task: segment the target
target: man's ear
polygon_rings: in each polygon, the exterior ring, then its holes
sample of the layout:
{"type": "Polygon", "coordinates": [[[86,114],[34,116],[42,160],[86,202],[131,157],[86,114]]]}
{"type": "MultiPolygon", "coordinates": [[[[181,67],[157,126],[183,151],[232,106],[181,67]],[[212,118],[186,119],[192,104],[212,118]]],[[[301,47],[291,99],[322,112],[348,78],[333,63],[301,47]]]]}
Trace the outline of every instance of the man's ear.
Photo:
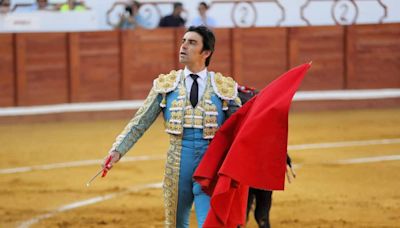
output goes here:
{"type": "Polygon", "coordinates": [[[202,54],[206,57],[204,58],[208,58],[211,54],[212,52],[209,50],[203,50],[203,53],[202,54]]]}

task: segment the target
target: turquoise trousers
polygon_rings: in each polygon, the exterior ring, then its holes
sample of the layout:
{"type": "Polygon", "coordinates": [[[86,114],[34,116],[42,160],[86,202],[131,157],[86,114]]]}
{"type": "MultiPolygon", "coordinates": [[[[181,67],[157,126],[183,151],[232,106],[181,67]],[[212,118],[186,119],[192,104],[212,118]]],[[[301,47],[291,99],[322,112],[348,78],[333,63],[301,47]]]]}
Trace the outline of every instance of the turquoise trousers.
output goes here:
{"type": "Polygon", "coordinates": [[[202,129],[184,128],[182,143],[181,159],[180,164],[178,198],[177,216],[176,221],[177,228],[185,228],[189,227],[190,212],[194,201],[196,216],[199,228],[202,227],[208,213],[210,204],[210,197],[201,190],[201,186],[196,182],[194,181],[192,177],[195,170],[199,164],[209,144],[209,140],[202,139],[203,134],[202,129]]]}

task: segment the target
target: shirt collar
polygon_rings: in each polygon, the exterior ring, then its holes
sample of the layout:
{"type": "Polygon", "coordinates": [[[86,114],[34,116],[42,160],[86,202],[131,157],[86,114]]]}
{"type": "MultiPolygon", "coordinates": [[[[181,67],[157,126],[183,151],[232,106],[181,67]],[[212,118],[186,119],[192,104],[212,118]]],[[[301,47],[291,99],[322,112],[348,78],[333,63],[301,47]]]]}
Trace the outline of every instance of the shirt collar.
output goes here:
{"type": "Polygon", "coordinates": [[[205,80],[207,76],[207,68],[205,68],[201,71],[196,73],[191,72],[187,67],[185,67],[184,72],[185,78],[190,76],[190,74],[195,74],[199,76],[199,78],[202,78],[200,79],[205,80]]]}

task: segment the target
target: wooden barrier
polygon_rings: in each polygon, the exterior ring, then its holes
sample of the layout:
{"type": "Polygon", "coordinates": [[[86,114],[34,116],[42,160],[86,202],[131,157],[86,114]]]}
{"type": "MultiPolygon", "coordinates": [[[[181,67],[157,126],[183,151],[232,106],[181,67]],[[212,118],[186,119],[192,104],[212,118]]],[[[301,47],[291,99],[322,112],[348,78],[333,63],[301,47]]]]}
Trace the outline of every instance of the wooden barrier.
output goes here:
{"type": "Polygon", "coordinates": [[[101,101],[116,100],[120,99],[121,95],[120,83],[121,81],[121,61],[119,31],[113,31],[109,32],[93,32],[73,33],[69,34],[69,47],[70,53],[69,57],[70,65],[69,64],[71,83],[71,102],[78,102],[101,101]]]}
{"type": "Polygon", "coordinates": [[[262,88],[282,73],[287,69],[287,28],[251,28],[249,29],[235,29],[233,32],[233,48],[234,52],[233,57],[233,69],[234,75],[239,84],[246,85],[257,88],[262,88]]]}
{"type": "Polygon", "coordinates": [[[336,26],[331,26],[329,27],[298,27],[289,29],[289,57],[290,67],[292,67],[307,62],[313,61],[313,64],[304,80],[300,89],[307,90],[314,90],[343,89],[344,87],[345,76],[344,55],[344,27],[336,26]]]}
{"type": "MultiPolygon", "coordinates": [[[[161,73],[167,73],[171,70],[184,67],[177,60],[184,29],[163,28],[154,30],[144,30],[68,33],[0,34],[0,107],[51,104],[59,103],[103,101],[127,99],[144,99],[152,85],[152,80],[161,73]]],[[[240,84],[261,88],[290,68],[299,64],[313,60],[313,65],[302,86],[301,90],[313,90],[377,88],[400,88],[400,24],[371,25],[276,28],[214,29],[217,39],[216,48],[209,69],[234,77],[240,84]]]]}
{"type": "Polygon", "coordinates": [[[0,34],[0,107],[9,106],[16,106],[16,99],[15,95],[16,91],[15,82],[15,78],[14,65],[15,67],[14,58],[14,42],[12,34],[0,34]]]}
{"type": "Polygon", "coordinates": [[[152,85],[152,81],[161,73],[167,73],[174,69],[175,69],[176,60],[177,56],[175,40],[175,29],[159,29],[157,30],[125,31],[121,32],[122,70],[123,76],[122,83],[123,99],[143,99],[148,93],[152,85]]]}
{"type": "Polygon", "coordinates": [[[348,27],[347,42],[347,53],[346,51],[348,73],[347,82],[347,88],[354,88],[358,89],[365,88],[387,88],[400,87],[400,24],[386,24],[382,26],[374,25],[357,25],[348,27]]]}
{"type": "Polygon", "coordinates": [[[68,102],[68,80],[69,82],[67,55],[68,48],[67,33],[28,33],[26,34],[16,34],[15,46],[16,70],[17,83],[16,87],[17,95],[17,106],[52,104],[68,102]]]}
{"type": "Polygon", "coordinates": [[[232,57],[234,52],[233,48],[232,29],[219,29],[215,30],[216,42],[215,47],[215,51],[213,54],[209,68],[211,71],[220,72],[225,75],[232,76],[230,77],[234,77],[237,75],[234,73],[232,57]]]}

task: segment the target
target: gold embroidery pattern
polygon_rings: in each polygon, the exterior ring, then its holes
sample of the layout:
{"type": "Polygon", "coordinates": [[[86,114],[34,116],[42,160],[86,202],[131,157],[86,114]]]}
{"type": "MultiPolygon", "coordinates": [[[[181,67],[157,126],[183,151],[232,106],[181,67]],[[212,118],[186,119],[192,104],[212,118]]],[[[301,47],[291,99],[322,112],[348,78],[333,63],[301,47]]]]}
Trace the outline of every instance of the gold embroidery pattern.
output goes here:
{"type": "Polygon", "coordinates": [[[228,101],[227,100],[223,100],[223,105],[222,109],[225,111],[228,110],[228,101]]]}
{"type": "Polygon", "coordinates": [[[162,98],[163,97],[161,102],[160,105],[161,108],[165,108],[166,106],[166,94],[164,94],[166,93],[162,94],[162,98]]]}
{"type": "Polygon", "coordinates": [[[124,129],[118,136],[110,151],[114,151],[115,150],[119,152],[123,156],[138,140],[150,126],[155,120],[161,111],[158,98],[159,94],[152,88],[143,105],[139,109],[134,116],[126,126],[124,129]]]}
{"type": "Polygon", "coordinates": [[[212,81],[212,85],[216,94],[222,99],[225,100],[232,100],[236,98],[237,96],[237,84],[232,78],[223,76],[222,74],[218,73],[217,72],[214,76],[212,81]]]}
{"type": "Polygon", "coordinates": [[[170,146],[167,155],[166,165],[163,184],[164,197],[165,211],[165,227],[172,228],[176,228],[176,215],[178,200],[179,175],[180,168],[180,164],[182,145],[182,140],[180,136],[171,135],[170,140],[170,146]]]}
{"type": "Polygon", "coordinates": [[[214,124],[217,124],[217,116],[207,115],[206,114],[204,121],[204,125],[206,126],[210,126],[214,124]]]}
{"type": "Polygon", "coordinates": [[[171,105],[170,105],[169,109],[171,116],[168,122],[166,122],[166,127],[165,131],[170,134],[177,135],[178,135],[182,134],[183,130],[183,121],[186,101],[185,90],[186,90],[184,86],[183,79],[182,81],[183,76],[181,76],[181,83],[179,83],[178,88],[178,96],[176,100],[172,101],[171,105]]]}
{"type": "Polygon", "coordinates": [[[235,102],[240,108],[242,105],[241,101],[239,97],[236,97],[234,101],[235,101],[235,102]]]}
{"type": "Polygon", "coordinates": [[[212,139],[219,128],[217,118],[218,114],[218,110],[215,104],[211,100],[212,94],[216,94],[221,98],[223,106],[222,109],[227,110],[229,100],[235,100],[236,102],[237,94],[236,89],[237,85],[235,81],[229,77],[225,77],[218,73],[213,76],[214,77],[208,76],[205,92],[202,98],[194,109],[187,98],[187,93],[184,84],[184,76],[181,71],[180,83],[178,84],[179,94],[178,98],[172,102],[169,110],[171,114],[171,118],[166,124],[166,132],[174,135],[178,135],[182,134],[184,128],[194,128],[203,129],[203,138],[208,139],[212,139]],[[234,92],[228,92],[230,91],[236,91],[234,92]]]}
{"type": "Polygon", "coordinates": [[[203,138],[206,139],[212,139],[215,135],[218,129],[218,127],[204,127],[203,130],[203,138]]]}
{"type": "Polygon", "coordinates": [[[211,103],[212,104],[205,104],[205,107],[204,108],[206,112],[217,112],[217,106],[216,108],[215,104],[211,103]]]}
{"type": "Polygon", "coordinates": [[[184,123],[183,127],[188,128],[195,128],[202,129],[203,127],[203,111],[201,110],[205,110],[201,107],[201,100],[200,102],[196,107],[194,110],[190,103],[188,99],[186,102],[185,114],[184,119],[184,123]]]}
{"type": "Polygon", "coordinates": [[[171,71],[170,73],[166,74],[160,74],[158,78],[153,81],[153,86],[154,88],[158,93],[165,94],[174,90],[177,86],[179,82],[179,76],[180,71],[171,71]]]}
{"type": "MultiPolygon", "coordinates": [[[[206,89],[203,103],[202,104],[204,108],[203,117],[204,120],[203,125],[203,138],[206,139],[212,139],[214,136],[219,127],[218,126],[217,118],[218,114],[218,111],[216,106],[211,100],[211,96],[214,92],[212,87],[207,85],[206,89]]],[[[211,79],[209,77],[208,85],[211,85],[210,81],[211,79]]]]}

